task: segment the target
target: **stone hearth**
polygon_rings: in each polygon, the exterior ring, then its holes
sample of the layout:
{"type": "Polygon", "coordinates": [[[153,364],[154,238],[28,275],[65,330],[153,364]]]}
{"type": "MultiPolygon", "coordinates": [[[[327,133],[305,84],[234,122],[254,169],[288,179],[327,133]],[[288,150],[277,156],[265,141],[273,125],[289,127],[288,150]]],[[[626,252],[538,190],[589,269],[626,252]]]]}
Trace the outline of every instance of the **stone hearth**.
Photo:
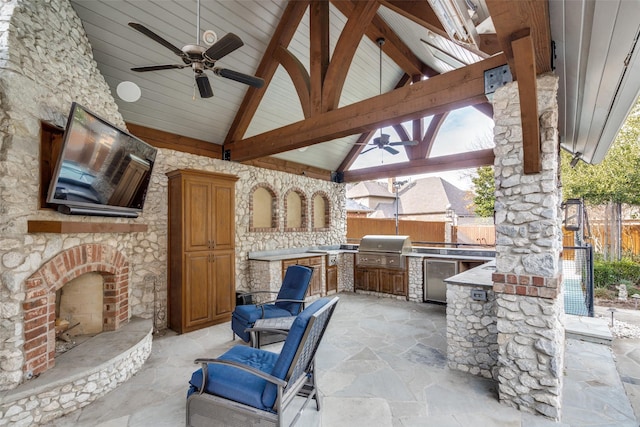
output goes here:
{"type": "Polygon", "coordinates": [[[23,305],[25,338],[24,348],[25,356],[24,372],[27,379],[44,372],[55,365],[55,304],[56,292],[66,283],[86,273],[95,272],[102,274],[104,282],[103,291],[103,331],[115,331],[128,322],[129,264],[124,255],[114,247],[98,244],[85,244],[62,251],[40,267],[37,271],[26,280],[27,295],[23,305]]]}

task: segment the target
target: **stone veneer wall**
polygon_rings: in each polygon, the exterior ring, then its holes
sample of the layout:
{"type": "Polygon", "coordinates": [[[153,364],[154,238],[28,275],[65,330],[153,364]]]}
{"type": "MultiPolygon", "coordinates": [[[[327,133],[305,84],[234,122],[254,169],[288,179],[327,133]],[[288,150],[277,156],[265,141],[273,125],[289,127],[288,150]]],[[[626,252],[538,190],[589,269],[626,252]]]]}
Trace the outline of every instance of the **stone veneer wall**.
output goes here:
{"type": "Polygon", "coordinates": [[[494,119],[496,198],[495,208],[496,242],[496,272],[492,276],[496,299],[499,354],[499,396],[501,401],[522,410],[541,414],[556,420],[560,420],[564,354],[564,336],[561,267],[562,234],[561,229],[561,196],[559,175],[558,108],[556,97],[558,85],[557,76],[544,75],[537,78],[541,147],[541,173],[523,174],[522,132],[517,83],[508,84],[496,92],[493,99],[494,119]]]}
{"type": "MultiPolygon", "coordinates": [[[[0,390],[12,389],[23,381],[24,351],[24,324],[22,307],[25,297],[25,280],[60,251],[84,244],[110,245],[126,256],[130,264],[129,316],[156,317],[156,327],[166,327],[166,305],[167,221],[168,185],[165,173],[182,167],[233,174],[240,178],[236,186],[236,286],[241,289],[249,289],[248,252],[283,248],[342,244],[346,235],[345,198],[344,185],[163,149],[159,150],[143,214],[137,220],[88,217],[68,217],[51,210],[38,210],[39,176],[40,121],[49,121],[60,126],[64,125],[72,101],[76,101],[118,126],[124,127],[124,123],[107,84],[97,68],[81,22],[67,0],[6,0],[0,4],[0,157],[0,232],[3,238],[0,242],[0,390]],[[278,229],[267,232],[249,232],[251,188],[261,182],[268,182],[282,194],[293,188],[299,189],[308,198],[319,191],[328,196],[331,224],[330,230],[284,232],[283,215],[279,214],[278,229]],[[149,225],[145,233],[27,234],[27,223],[29,219],[98,222],[135,222],[149,225]]],[[[278,199],[278,210],[283,213],[283,201],[278,199]]]]}
{"type": "Polygon", "coordinates": [[[408,273],[408,293],[407,300],[415,302],[424,302],[424,297],[423,272],[424,258],[420,257],[407,257],[408,273]]]}
{"type": "Polygon", "coordinates": [[[495,294],[492,290],[482,289],[487,291],[487,301],[477,301],[472,299],[470,293],[472,289],[481,289],[477,287],[449,284],[447,286],[447,305],[446,309],[447,329],[447,359],[449,368],[459,370],[487,378],[498,379],[498,353],[495,294]]]}

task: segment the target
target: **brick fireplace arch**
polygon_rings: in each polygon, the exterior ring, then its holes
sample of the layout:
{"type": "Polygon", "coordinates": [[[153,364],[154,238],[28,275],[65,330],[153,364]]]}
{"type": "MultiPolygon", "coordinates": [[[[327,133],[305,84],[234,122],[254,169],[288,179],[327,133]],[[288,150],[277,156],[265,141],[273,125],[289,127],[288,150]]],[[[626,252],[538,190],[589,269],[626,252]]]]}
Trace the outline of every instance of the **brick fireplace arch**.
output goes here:
{"type": "Polygon", "coordinates": [[[103,275],[103,331],[117,330],[128,321],[128,297],[129,263],[123,253],[113,247],[100,244],[84,244],[62,251],[44,264],[26,280],[26,298],[23,304],[25,341],[24,346],[25,362],[23,371],[28,374],[37,375],[55,366],[55,303],[56,291],[68,282],[86,273],[95,272],[103,275]]]}

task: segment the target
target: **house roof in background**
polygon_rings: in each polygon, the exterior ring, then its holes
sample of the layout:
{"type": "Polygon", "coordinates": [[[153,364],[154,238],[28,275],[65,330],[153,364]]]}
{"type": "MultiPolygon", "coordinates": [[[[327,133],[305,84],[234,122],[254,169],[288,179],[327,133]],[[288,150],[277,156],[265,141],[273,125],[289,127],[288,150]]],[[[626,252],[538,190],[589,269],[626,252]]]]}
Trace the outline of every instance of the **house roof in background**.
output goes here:
{"type": "Polygon", "coordinates": [[[357,184],[347,190],[346,195],[348,199],[355,199],[367,197],[376,197],[395,198],[395,195],[389,191],[387,185],[376,181],[365,181],[357,184]]]}

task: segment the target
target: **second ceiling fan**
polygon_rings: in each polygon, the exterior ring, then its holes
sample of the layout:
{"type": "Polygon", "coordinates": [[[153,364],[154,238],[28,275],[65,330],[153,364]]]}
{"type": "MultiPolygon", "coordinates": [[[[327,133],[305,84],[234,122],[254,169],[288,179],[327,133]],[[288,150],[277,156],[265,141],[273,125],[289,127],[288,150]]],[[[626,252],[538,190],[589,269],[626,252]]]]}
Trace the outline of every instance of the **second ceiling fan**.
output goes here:
{"type": "MultiPolygon", "coordinates": [[[[382,149],[393,155],[397,154],[400,152],[391,146],[414,146],[418,144],[416,140],[391,142],[389,141],[390,135],[382,133],[382,129],[380,129],[380,133],[378,137],[373,138],[372,142],[365,145],[372,145],[372,147],[365,150],[359,154],[363,154],[375,149],[382,149]]],[[[386,41],[382,37],[375,40],[379,47],[379,93],[382,94],[382,47],[386,41]]]]}
{"type": "Polygon", "coordinates": [[[232,33],[227,34],[219,40],[215,41],[208,47],[200,45],[200,1],[197,0],[196,44],[187,44],[180,49],[142,24],[130,21],[129,26],[175,53],[182,60],[183,64],[167,64],[137,67],[131,68],[132,71],[139,72],[158,71],[172,69],[182,69],[188,67],[193,69],[200,96],[205,99],[213,96],[213,91],[205,71],[210,70],[216,75],[258,88],[264,87],[264,79],[224,68],[215,67],[216,62],[225,56],[243,46],[242,40],[236,35],[232,33]]]}

